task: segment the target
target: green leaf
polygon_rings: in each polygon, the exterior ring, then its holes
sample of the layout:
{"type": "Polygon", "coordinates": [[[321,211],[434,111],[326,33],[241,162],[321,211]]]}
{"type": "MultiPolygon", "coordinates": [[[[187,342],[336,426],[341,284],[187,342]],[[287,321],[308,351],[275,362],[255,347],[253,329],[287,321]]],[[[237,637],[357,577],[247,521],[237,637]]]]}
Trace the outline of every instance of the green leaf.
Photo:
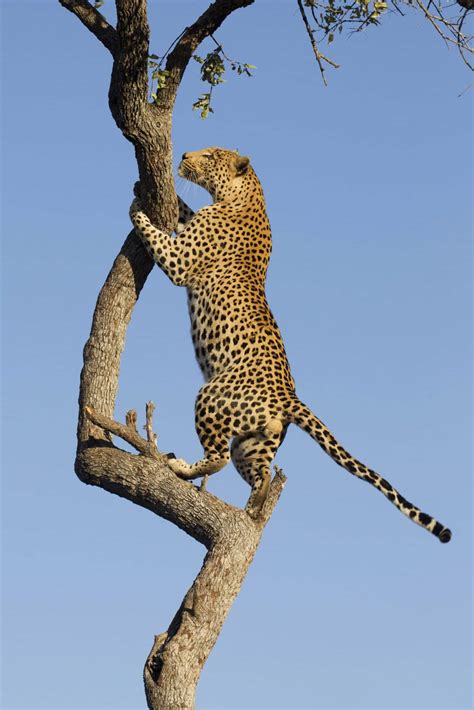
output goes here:
{"type": "Polygon", "coordinates": [[[211,92],[205,93],[195,102],[194,102],[192,106],[193,110],[200,110],[200,115],[202,119],[206,119],[210,113],[214,112],[210,104],[211,92]]]}

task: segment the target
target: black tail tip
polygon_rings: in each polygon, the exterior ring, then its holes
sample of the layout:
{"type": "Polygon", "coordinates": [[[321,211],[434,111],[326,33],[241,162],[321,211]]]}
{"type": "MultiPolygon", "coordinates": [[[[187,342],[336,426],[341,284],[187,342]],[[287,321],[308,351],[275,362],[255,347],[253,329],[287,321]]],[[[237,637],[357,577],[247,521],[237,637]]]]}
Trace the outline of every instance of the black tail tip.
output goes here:
{"type": "Polygon", "coordinates": [[[441,543],[447,543],[451,540],[452,534],[450,529],[444,528],[439,534],[438,536],[441,543]]]}

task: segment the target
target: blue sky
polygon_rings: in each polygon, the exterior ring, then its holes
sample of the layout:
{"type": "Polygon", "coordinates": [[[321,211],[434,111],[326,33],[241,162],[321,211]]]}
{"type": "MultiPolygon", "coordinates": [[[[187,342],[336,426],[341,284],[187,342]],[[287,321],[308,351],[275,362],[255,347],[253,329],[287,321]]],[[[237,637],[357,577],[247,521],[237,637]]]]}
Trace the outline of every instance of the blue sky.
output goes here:
{"type": "MultiPolygon", "coordinates": [[[[420,16],[388,17],[382,28],[335,42],[330,53],[343,67],[328,74],[329,88],[323,87],[294,2],[265,0],[234,15],[217,35],[231,57],[257,66],[253,79],[232,77],[215,92],[215,115],[203,123],[190,106],[203,90],[196,64],[186,74],[174,116],[174,154],[211,145],[230,147],[250,155],[265,191],[275,243],[268,279],[268,298],[282,331],[300,395],[351,452],[390,480],[406,497],[453,529],[453,542],[443,546],[396,511],[380,494],[342,471],[302,432],[292,427],[276,459],[289,480],[240,595],[202,675],[196,702],[201,709],[458,709],[471,707],[470,290],[471,91],[458,98],[471,80],[454,51],[449,52],[420,16]]],[[[128,211],[136,170],[132,148],[117,131],[106,105],[111,58],[92,36],[56,2],[3,1],[3,28],[3,433],[4,699],[4,708],[107,710],[144,708],[141,672],[155,633],[165,629],[202,562],[204,549],[176,528],[136,506],[79,482],[73,474],[78,382],[82,354],[97,293],[129,228],[128,211]]],[[[190,342],[184,293],[156,270],[149,278],[130,325],[122,365],[117,417],[154,399],[159,446],[191,461],[201,456],[193,424],[193,402],[201,381],[190,342]]],[[[160,55],[207,2],[151,2],[152,51],[160,55]]],[[[241,506],[249,491],[230,465],[210,481],[210,491],[241,506]]],[[[179,181],[180,193],[194,208],[206,203],[206,194],[179,181]]]]}

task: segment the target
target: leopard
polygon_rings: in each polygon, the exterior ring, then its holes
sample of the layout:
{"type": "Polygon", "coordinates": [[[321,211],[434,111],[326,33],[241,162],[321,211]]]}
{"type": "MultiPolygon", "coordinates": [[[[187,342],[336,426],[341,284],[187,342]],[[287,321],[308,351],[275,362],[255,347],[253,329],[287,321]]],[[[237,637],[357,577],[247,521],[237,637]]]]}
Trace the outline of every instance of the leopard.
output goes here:
{"type": "Polygon", "coordinates": [[[204,379],[195,402],[195,425],[204,456],[193,464],[169,454],[168,465],[177,476],[185,480],[204,478],[221,470],[230,460],[251,489],[245,510],[254,520],[259,518],[269,491],[272,463],[290,424],[294,424],[309,434],[332,459],[349,473],[371,484],[406,516],[445,543],[451,539],[451,531],[430,515],[423,512],[398,492],[387,480],[346,451],[328,428],[297,395],[281,333],[266,299],[265,283],[272,246],[271,230],[262,187],[248,157],[224,148],[212,147],[183,154],[178,169],[178,176],[205,189],[213,201],[195,212],[178,196],[179,215],[174,237],[154,226],[143,209],[139,182],[129,212],[135,230],[153,260],[174,284],[186,288],[192,338],[195,354],[204,379]]]}

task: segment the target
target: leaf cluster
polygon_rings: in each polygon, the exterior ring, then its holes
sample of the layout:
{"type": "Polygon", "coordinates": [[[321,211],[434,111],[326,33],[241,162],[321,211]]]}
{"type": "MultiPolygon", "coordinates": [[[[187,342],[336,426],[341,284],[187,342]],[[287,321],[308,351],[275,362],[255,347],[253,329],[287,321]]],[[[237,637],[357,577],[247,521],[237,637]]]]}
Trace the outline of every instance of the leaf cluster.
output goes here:
{"type": "Polygon", "coordinates": [[[202,94],[199,99],[194,102],[192,106],[193,110],[199,110],[202,119],[206,119],[210,113],[215,113],[211,105],[211,92],[207,92],[202,94]]]}
{"type": "Polygon", "coordinates": [[[370,25],[377,25],[382,14],[388,10],[388,4],[383,0],[305,0],[305,4],[310,10],[317,27],[322,30],[329,44],[333,41],[336,32],[341,33],[348,24],[354,31],[359,31],[370,25]]]}
{"type": "Polygon", "coordinates": [[[225,82],[224,75],[228,67],[239,75],[245,74],[251,78],[252,75],[250,70],[256,68],[254,65],[237,61],[229,58],[224,52],[223,47],[212,38],[218,46],[204,57],[194,54],[193,58],[200,66],[201,80],[210,85],[210,90],[202,94],[197,101],[193,103],[193,110],[199,110],[202,119],[207,118],[209,114],[214,112],[211,104],[212,92],[214,87],[225,82]]]}
{"type": "MultiPolygon", "coordinates": [[[[192,105],[193,110],[198,110],[202,119],[207,118],[209,114],[214,112],[211,102],[213,88],[226,81],[224,75],[228,67],[239,75],[252,76],[250,69],[256,69],[254,65],[231,59],[225,53],[222,46],[210,35],[217,47],[204,56],[193,54],[193,58],[200,66],[201,80],[209,85],[209,91],[203,93],[192,105]]],[[[158,100],[160,90],[165,87],[170,72],[163,68],[163,63],[177,40],[176,39],[163,56],[149,54],[148,66],[151,72],[150,79],[150,97],[154,102],[158,100]]]]}
{"type": "Polygon", "coordinates": [[[474,51],[472,44],[472,37],[466,34],[463,29],[466,17],[470,11],[474,9],[474,0],[414,0],[298,0],[300,11],[316,55],[328,61],[317,49],[315,36],[319,29],[329,44],[334,41],[336,33],[340,34],[345,30],[352,32],[359,32],[371,25],[379,25],[381,16],[385,13],[396,12],[403,17],[402,8],[412,8],[421,12],[448,46],[452,44],[458,49],[465,64],[472,70],[474,68],[470,60],[474,51]],[[316,27],[310,27],[303,5],[312,18],[316,27]]]}
{"type": "Polygon", "coordinates": [[[151,70],[151,89],[150,94],[153,101],[157,101],[158,92],[165,86],[167,78],[170,73],[167,69],[161,69],[165,56],[161,57],[155,54],[151,54],[148,61],[148,65],[151,70]]]}

